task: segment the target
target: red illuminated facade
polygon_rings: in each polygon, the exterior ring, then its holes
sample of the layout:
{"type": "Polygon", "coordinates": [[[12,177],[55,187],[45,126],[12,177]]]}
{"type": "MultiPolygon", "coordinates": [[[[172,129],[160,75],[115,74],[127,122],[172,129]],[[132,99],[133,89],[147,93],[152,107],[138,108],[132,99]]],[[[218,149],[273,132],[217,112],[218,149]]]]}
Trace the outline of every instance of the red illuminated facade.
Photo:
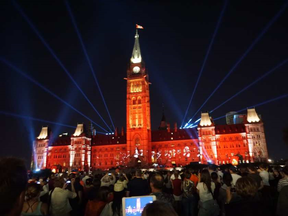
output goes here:
{"type": "Polygon", "coordinates": [[[267,161],[268,155],[263,124],[255,109],[248,109],[246,114],[241,116],[241,121],[234,123],[228,120],[226,125],[216,125],[208,113],[202,113],[200,122],[197,128],[183,129],[179,129],[176,124],[172,127],[167,123],[163,114],[159,129],[151,131],[149,77],[141,55],[138,32],[136,32],[135,38],[135,42],[129,66],[127,70],[127,79],[126,116],[126,133],[123,127],[120,132],[116,129],[114,133],[105,135],[101,134],[87,135],[83,124],[78,124],[76,129],[73,135],[63,134],[56,139],[51,139],[50,132],[48,127],[43,127],[39,135],[34,142],[34,149],[33,156],[35,169],[51,168],[56,171],[63,170],[80,170],[103,169],[119,166],[132,166],[136,164],[140,164],[145,167],[155,164],[168,166],[177,165],[186,165],[193,162],[223,164],[232,163],[247,163],[257,161],[267,161]]]}

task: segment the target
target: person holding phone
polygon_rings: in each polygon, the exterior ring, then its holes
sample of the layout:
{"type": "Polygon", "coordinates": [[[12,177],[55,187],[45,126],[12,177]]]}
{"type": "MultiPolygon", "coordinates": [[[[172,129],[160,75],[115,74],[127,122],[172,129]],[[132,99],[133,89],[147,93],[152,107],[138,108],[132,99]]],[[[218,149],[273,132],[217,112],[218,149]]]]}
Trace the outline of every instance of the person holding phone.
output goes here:
{"type": "Polygon", "coordinates": [[[58,177],[54,179],[54,190],[51,191],[49,195],[51,200],[50,205],[50,213],[52,216],[55,215],[68,216],[72,210],[71,205],[70,207],[69,199],[73,199],[77,197],[74,186],[75,179],[73,177],[71,180],[71,191],[67,190],[66,189],[68,185],[64,180],[65,179],[61,178],[58,177]]]}
{"type": "Polygon", "coordinates": [[[129,181],[126,175],[124,174],[120,174],[119,176],[119,180],[115,183],[114,188],[114,198],[112,208],[114,213],[117,212],[119,216],[120,215],[120,211],[121,207],[122,199],[125,195],[125,191],[127,188],[127,184],[129,181]]]}
{"type": "Polygon", "coordinates": [[[116,180],[116,178],[114,174],[110,172],[106,173],[101,179],[101,187],[104,186],[105,186],[109,187],[114,185],[116,180]]]}

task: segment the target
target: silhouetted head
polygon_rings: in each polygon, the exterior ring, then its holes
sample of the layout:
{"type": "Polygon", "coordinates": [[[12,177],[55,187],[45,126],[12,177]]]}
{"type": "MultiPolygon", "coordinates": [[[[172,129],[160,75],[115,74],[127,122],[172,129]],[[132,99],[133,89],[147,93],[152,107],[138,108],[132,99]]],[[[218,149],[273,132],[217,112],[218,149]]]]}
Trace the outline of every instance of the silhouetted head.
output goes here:
{"type": "Polygon", "coordinates": [[[20,215],[23,206],[25,195],[25,191],[28,179],[27,172],[25,165],[23,160],[16,158],[2,158],[0,161],[0,215],[20,215]]]}
{"type": "Polygon", "coordinates": [[[141,215],[144,216],[178,216],[178,215],[172,207],[167,203],[159,201],[155,201],[152,203],[150,203],[146,205],[141,215]]]}

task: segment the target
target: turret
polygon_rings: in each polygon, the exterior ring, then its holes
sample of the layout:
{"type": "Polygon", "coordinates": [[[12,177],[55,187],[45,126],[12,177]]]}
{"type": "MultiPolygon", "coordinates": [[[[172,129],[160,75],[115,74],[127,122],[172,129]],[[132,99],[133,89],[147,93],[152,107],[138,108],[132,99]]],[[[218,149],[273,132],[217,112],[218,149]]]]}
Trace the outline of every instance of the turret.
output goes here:
{"type": "Polygon", "coordinates": [[[167,130],[169,134],[171,130],[170,127],[170,123],[167,123],[167,130]]]}
{"type": "Polygon", "coordinates": [[[38,137],[36,138],[39,139],[45,139],[49,138],[49,129],[47,125],[46,127],[42,127],[41,131],[38,137]]]}
{"type": "Polygon", "coordinates": [[[208,112],[206,113],[201,113],[201,119],[199,125],[202,126],[211,126],[213,124],[210,117],[208,112]]]}
{"type": "Polygon", "coordinates": [[[256,108],[251,108],[253,109],[247,109],[247,122],[250,123],[256,123],[260,122],[260,119],[255,109],[256,108]]]}
{"type": "Polygon", "coordinates": [[[84,133],[84,124],[77,124],[76,130],[75,131],[73,135],[73,136],[77,136],[75,137],[80,136],[84,133]]]}
{"type": "Polygon", "coordinates": [[[174,132],[177,132],[177,128],[178,130],[177,126],[177,122],[175,122],[174,125],[174,132]]]}
{"type": "Polygon", "coordinates": [[[125,133],[124,128],[122,125],[121,132],[121,136],[124,136],[125,133]]]}

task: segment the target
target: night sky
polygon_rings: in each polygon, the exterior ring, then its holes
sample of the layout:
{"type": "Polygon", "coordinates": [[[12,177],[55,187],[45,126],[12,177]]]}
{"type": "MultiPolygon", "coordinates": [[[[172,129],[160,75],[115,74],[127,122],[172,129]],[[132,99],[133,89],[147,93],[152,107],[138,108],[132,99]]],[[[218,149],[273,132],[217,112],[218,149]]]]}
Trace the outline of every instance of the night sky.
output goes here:
{"type": "MultiPolygon", "coordinates": [[[[144,27],[140,32],[140,43],[142,56],[146,64],[152,85],[150,87],[152,128],[157,129],[160,123],[163,103],[167,120],[172,125],[176,122],[180,126],[220,14],[225,1],[162,1],[158,3],[154,1],[102,1],[69,1],[69,3],[93,66],[115,126],[120,128],[126,124],[126,83],[124,79],[133,48],[136,22],[144,27]]],[[[48,124],[4,115],[3,112],[18,114],[74,126],[78,123],[89,124],[89,121],[15,71],[0,60],[0,90],[1,94],[0,117],[1,132],[0,143],[1,147],[0,156],[12,155],[25,158],[28,162],[31,158],[32,140],[40,134],[41,127],[48,124]]],[[[1,35],[0,56],[27,74],[99,124],[104,127],[104,124],[35,33],[11,1],[0,1],[1,35]]],[[[258,36],[273,17],[283,8],[287,1],[250,1],[229,1],[209,55],[187,117],[186,122],[202,104],[258,36]]],[[[18,1],[17,3],[33,24],[108,124],[111,124],[71,20],[64,1],[18,1]]],[[[203,112],[211,110],[277,65],[288,58],[288,6],[279,17],[245,57],[202,109],[203,112]]],[[[288,93],[287,79],[288,67],[287,63],[212,113],[212,117],[217,118],[232,110],[239,110],[288,93]]],[[[264,122],[269,155],[273,159],[288,158],[288,145],[282,140],[282,130],[288,126],[288,97],[255,108],[261,114],[264,122]]],[[[55,135],[65,132],[73,133],[72,128],[49,124],[55,135]]],[[[224,124],[226,119],[220,119],[215,124],[224,124]]]]}

